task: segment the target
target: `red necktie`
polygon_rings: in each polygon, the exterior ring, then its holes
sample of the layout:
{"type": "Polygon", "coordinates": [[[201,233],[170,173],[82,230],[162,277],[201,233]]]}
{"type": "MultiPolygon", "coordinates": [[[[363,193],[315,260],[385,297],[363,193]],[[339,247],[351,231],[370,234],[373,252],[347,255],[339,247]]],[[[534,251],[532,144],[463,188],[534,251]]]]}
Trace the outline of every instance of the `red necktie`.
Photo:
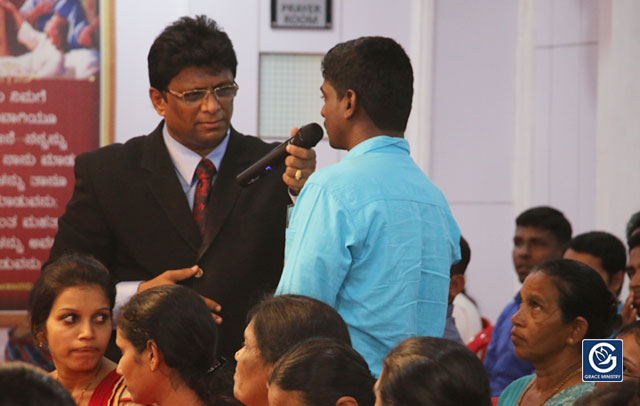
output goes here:
{"type": "Polygon", "coordinates": [[[207,205],[211,184],[211,179],[217,172],[214,164],[210,160],[205,158],[200,161],[196,169],[195,173],[198,178],[198,182],[196,188],[193,206],[193,216],[196,224],[200,231],[201,235],[204,235],[207,217],[207,205]]]}

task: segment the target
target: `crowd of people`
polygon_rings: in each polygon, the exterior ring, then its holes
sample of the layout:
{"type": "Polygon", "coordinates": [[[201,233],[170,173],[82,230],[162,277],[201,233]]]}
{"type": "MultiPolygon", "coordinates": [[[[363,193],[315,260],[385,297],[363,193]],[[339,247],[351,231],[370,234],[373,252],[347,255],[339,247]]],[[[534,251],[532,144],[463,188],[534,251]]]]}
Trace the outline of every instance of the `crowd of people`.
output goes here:
{"type": "Polygon", "coordinates": [[[640,246],[640,213],[631,217],[627,232],[628,261],[624,244],[609,232],[591,232],[572,237],[571,224],[561,211],[546,206],[527,209],[516,218],[512,252],[514,268],[523,286],[493,325],[482,319],[472,299],[465,294],[465,271],[471,259],[471,245],[462,237],[443,194],[412,161],[404,134],[413,96],[413,72],[408,56],[399,44],[385,37],[365,37],[338,44],[324,56],[322,64],[325,127],[332,147],[349,151],[338,165],[315,171],[315,151],[288,144],[285,162],[246,189],[237,184],[234,177],[275,146],[241,134],[231,126],[237,61],[230,39],[212,19],[184,17],[163,29],[148,53],[151,104],[163,119],[149,134],[77,156],[74,193],[61,218],[49,259],[31,293],[29,304],[32,337],[55,368],[47,376],[21,364],[0,367],[0,404],[34,404],[39,392],[51,398],[50,404],[89,406],[139,405],[352,406],[492,405],[597,405],[614,398],[621,404],[637,404],[640,369],[640,246]],[[581,381],[581,340],[617,336],[625,342],[623,384],[596,385],[581,381]],[[630,297],[619,300],[625,269],[630,281],[630,297]],[[12,390],[3,390],[11,379],[12,390]]]}

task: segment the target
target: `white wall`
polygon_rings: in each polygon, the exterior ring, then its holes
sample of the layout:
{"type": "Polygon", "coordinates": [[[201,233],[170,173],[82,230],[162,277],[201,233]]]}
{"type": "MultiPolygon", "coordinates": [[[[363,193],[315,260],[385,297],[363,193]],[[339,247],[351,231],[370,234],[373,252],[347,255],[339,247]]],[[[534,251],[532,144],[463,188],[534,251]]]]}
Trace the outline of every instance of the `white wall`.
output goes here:
{"type": "Polygon", "coordinates": [[[640,210],[640,115],[638,111],[640,102],[640,2],[633,0],[604,0],[599,3],[600,24],[602,28],[599,33],[600,49],[598,83],[597,174],[597,226],[603,228],[612,230],[621,236],[630,213],[640,210]]]}
{"type": "Polygon", "coordinates": [[[511,181],[515,101],[515,79],[517,15],[517,3],[511,0],[496,0],[489,2],[470,2],[462,0],[438,0],[435,6],[432,131],[430,176],[442,189],[449,202],[463,234],[470,244],[472,253],[467,275],[467,292],[478,302],[481,312],[494,321],[504,305],[514,293],[513,282],[514,273],[510,253],[513,223],[511,181]]]}

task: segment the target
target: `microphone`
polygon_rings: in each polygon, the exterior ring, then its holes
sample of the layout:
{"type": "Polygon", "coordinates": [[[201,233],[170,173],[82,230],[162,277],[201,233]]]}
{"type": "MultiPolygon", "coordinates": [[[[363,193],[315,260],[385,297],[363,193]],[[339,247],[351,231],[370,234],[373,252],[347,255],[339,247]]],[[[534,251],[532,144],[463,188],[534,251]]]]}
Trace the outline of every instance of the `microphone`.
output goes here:
{"type": "Polygon", "coordinates": [[[272,150],[262,158],[242,172],[236,177],[236,181],[243,186],[247,186],[269,173],[283,161],[287,154],[285,147],[290,143],[307,149],[315,146],[323,136],[323,131],[321,126],[316,123],[310,123],[300,128],[295,135],[272,150]]]}

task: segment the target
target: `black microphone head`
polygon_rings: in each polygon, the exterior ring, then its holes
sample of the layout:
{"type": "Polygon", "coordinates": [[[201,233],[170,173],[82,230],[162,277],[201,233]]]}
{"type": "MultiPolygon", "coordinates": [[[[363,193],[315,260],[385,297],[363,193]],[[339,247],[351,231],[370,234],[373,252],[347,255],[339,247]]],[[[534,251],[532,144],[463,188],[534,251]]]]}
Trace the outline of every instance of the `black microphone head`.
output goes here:
{"type": "Polygon", "coordinates": [[[308,149],[313,147],[322,139],[323,135],[323,129],[319,124],[315,123],[310,123],[300,128],[291,141],[292,144],[308,149]]]}

